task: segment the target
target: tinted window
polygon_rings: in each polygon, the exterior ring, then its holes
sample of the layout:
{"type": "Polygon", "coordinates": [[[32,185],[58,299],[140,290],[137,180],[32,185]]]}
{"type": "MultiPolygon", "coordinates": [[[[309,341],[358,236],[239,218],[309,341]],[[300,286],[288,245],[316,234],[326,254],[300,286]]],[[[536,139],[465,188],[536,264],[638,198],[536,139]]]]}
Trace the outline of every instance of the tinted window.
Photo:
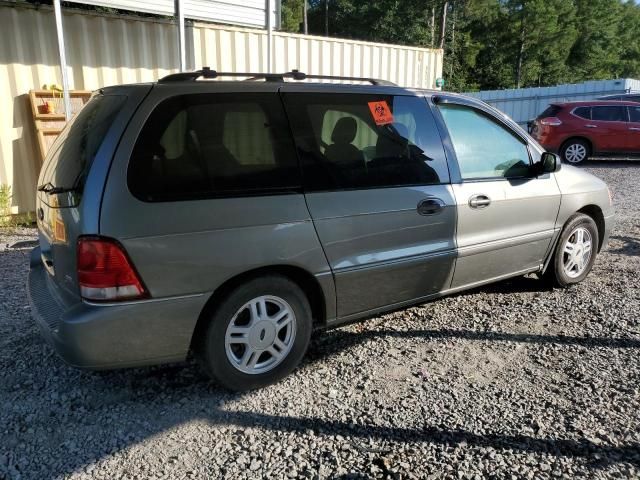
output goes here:
{"type": "Polygon", "coordinates": [[[142,130],[134,148],[129,168],[128,178],[130,190],[141,199],[152,201],[175,199],[203,198],[222,195],[259,194],[278,193],[300,187],[297,163],[284,113],[278,96],[274,94],[245,94],[241,96],[225,94],[190,94],[171,98],[161,103],[152,113],[142,130]]]}
{"type": "Polygon", "coordinates": [[[572,112],[577,116],[586,119],[591,119],[591,107],[578,107],[572,112]]]}
{"type": "Polygon", "coordinates": [[[285,94],[285,102],[293,130],[296,144],[302,162],[305,187],[311,191],[324,190],[435,184],[448,182],[448,171],[440,138],[433,118],[424,98],[404,96],[349,94],[292,94],[285,94]]]}
{"type": "Polygon", "coordinates": [[[592,119],[600,121],[627,121],[625,114],[625,108],[622,106],[597,106],[592,108],[592,119]]]}
{"type": "Polygon", "coordinates": [[[126,96],[118,95],[96,95],[80,111],[65,128],[56,140],[49,152],[39,180],[40,184],[50,183],[54,186],[64,188],[76,187],[81,190],[95,156],[116,116],[126,101],[126,96]]]}
{"type": "Polygon", "coordinates": [[[541,113],[538,117],[539,119],[543,118],[552,117],[556,116],[561,110],[561,107],[555,105],[551,105],[541,113]]]}
{"type": "Polygon", "coordinates": [[[630,121],[633,122],[640,122],[640,107],[629,107],[629,111],[630,121]]]}
{"type": "Polygon", "coordinates": [[[530,160],[527,147],[525,143],[493,119],[481,112],[469,107],[448,104],[444,104],[439,107],[449,132],[456,154],[463,179],[470,179],[504,177],[510,178],[528,176],[530,160]]]}

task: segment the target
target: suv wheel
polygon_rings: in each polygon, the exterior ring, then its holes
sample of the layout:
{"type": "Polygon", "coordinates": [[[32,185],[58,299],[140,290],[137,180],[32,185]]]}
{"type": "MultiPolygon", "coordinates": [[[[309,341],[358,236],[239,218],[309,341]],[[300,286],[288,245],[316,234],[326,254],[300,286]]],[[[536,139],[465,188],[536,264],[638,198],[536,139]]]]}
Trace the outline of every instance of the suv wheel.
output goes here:
{"type": "Polygon", "coordinates": [[[567,222],[562,232],[554,253],[554,256],[546,271],[545,276],[559,287],[566,287],[581,282],[588,274],[594,265],[599,240],[597,226],[592,218],[583,214],[575,214],[567,222]]]}
{"type": "Polygon", "coordinates": [[[591,153],[590,145],[586,141],[579,139],[573,139],[566,142],[561,149],[561,156],[564,161],[573,164],[581,163],[589,157],[591,153]]]}
{"type": "Polygon", "coordinates": [[[209,374],[223,386],[231,390],[241,391],[259,388],[275,382],[286,376],[297,366],[304,355],[309,343],[312,326],[312,316],[308,300],[302,290],[287,278],[279,276],[267,276],[254,279],[235,289],[218,307],[210,318],[198,352],[199,359],[209,374]]]}

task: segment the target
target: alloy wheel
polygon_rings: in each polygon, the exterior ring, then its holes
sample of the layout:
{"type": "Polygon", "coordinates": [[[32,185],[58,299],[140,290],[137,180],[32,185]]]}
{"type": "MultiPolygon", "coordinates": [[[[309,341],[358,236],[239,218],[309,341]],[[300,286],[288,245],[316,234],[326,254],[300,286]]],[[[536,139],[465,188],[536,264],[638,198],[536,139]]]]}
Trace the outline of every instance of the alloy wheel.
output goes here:
{"type": "Polygon", "coordinates": [[[587,148],[583,145],[579,143],[573,143],[566,148],[564,156],[566,160],[571,163],[579,163],[583,161],[587,156],[587,148]]]}
{"type": "Polygon", "coordinates": [[[273,369],[285,359],[293,347],[296,333],[296,319],[292,307],[281,297],[265,295],[252,299],[241,307],[232,318],[227,328],[225,338],[225,349],[228,360],[236,369],[244,373],[253,375],[265,373],[273,369]]]}
{"type": "Polygon", "coordinates": [[[563,269],[565,274],[571,278],[576,278],[583,274],[589,264],[592,253],[592,238],[590,233],[585,227],[577,227],[571,233],[567,239],[563,248],[563,269]]]}

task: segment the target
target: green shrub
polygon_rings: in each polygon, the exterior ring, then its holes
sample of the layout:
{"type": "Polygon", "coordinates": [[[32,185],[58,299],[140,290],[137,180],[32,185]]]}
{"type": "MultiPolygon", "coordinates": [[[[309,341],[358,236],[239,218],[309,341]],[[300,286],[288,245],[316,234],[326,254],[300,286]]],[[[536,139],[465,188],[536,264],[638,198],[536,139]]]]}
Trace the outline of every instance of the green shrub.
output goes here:
{"type": "Polygon", "coordinates": [[[0,184],[0,226],[7,226],[11,221],[11,186],[3,184],[0,184]]]}

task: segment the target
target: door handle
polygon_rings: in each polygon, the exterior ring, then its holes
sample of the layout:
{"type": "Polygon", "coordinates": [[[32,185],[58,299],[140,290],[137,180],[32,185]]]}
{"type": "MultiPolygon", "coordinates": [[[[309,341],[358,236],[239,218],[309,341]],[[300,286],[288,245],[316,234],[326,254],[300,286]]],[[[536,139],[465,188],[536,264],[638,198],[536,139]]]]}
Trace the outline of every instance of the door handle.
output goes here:
{"type": "Polygon", "coordinates": [[[443,201],[434,197],[429,199],[425,199],[419,202],[417,208],[417,212],[421,215],[425,216],[428,215],[432,215],[440,213],[443,209],[445,205],[443,201]]]}
{"type": "Polygon", "coordinates": [[[597,125],[588,124],[584,126],[587,128],[597,128],[597,125]]]}
{"type": "Polygon", "coordinates": [[[636,127],[630,127],[629,130],[634,131],[640,131],[640,128],[636,127]]]}
{"type": "Polygon", "coordinates": [[[491,199],[487,196],[483,194],[473,195],[469,200],[469,207],[476,209],[482,209],[488,207],[491,203],[491,199]]]}

